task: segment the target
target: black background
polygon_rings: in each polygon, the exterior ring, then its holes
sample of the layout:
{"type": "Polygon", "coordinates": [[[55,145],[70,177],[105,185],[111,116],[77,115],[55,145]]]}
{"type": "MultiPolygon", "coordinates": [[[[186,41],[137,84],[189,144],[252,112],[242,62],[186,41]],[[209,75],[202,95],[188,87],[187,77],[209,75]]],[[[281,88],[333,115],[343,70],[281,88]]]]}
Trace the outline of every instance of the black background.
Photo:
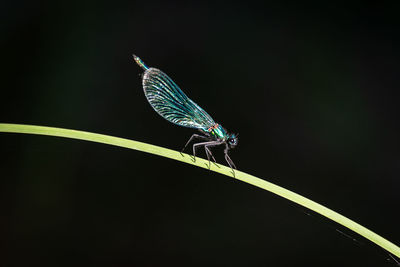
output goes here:
{"type": "MultiPolygon", "coordinates": [[[[238,168],[306,196],[358,222],[399,245],[400,159],[398,90],[400,86],[398,5],[354,5],[338,6],[326,3],[316,6],[239,2],[222,3],[133,1],[48,3],[32,1],[15,1],[1,4],[1,52],[2,56],[0,121],[78,129],[128,138],[179,150],[194,131],[176,126],[158,116],[147,103],[141,87],[140,68],[132,61],[131,54],[136,53],[149,65],[163,70],[196,102],[228,130],[240,133],[240,143],[231,155],[238,168]]],[[[335,224],[272,194],[221,175],[163,158],[125,149],[87,142],[50,137],[9,134],[0,134],[1,160],[1,180],[0,265],[15,266],[45,265],[136,266],[395,266],[388,254],[368,241],[335,224]]],[[[214,153],[218,161],[223,162],[223,152],[217,149],[214,153]]]]}

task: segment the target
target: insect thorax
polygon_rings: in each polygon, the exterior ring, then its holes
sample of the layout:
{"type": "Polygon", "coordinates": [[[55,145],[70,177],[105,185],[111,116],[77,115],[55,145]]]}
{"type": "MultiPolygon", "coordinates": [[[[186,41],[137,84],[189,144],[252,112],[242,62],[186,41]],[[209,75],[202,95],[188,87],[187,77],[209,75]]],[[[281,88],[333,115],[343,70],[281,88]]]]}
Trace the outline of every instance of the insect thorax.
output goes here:
{"type": "Polygon", "coordinates": [[[219,139],[226,140],[228,137],[228,135],[226,131],[222,126],[217,123],[215,125],[207,129],[207,133],[211,136],[217,140],[221,140],[219,139]]]}

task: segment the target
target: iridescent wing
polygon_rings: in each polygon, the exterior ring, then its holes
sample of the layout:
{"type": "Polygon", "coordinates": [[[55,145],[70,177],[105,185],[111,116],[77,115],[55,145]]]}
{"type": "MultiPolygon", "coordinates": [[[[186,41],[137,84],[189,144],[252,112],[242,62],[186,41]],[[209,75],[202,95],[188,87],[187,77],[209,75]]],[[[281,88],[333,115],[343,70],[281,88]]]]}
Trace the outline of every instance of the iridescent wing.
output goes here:
{"type": "Polygon", "coordinates": [[[211,116],[194,102],[186,96],[180,88],[163,72],[155,68],[147,68],[143,76],[143,86],[144,92],[150,104],[158,114],[167,120],[175,124],[186,127],[200,129],[204,131],[215,125],[215,123],[211,116]]]}

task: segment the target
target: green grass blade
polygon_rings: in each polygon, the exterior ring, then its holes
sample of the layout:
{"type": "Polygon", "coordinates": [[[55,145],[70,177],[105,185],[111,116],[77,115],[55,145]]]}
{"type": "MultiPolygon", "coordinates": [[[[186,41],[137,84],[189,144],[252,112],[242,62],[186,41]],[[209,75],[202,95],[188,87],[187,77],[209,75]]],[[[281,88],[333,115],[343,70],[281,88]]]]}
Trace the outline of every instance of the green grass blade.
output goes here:
{"type": "MultiPolygon", "coordinates": [[[[95,142],[132,149],[165,157],[204,168],[208,169],[208,161],[197,157],[194,163],[191,158],[187,153],[182,156],[180,152],[165,148],[141,142],[105,135],[81,131],[66,129],[31,125],[11,124],[0,123],[0,132],[17,133],[33,134],[53,136],[69,138],[95,142]]],[[[376,244],[396,256],[400,258],[400,248],[391,242],[359,224],[336,212],[298,194],[276,185],[246,173],[239,171],[235,171],[235,178],[242,181],[273,193],[296,203],[328,218],[350,229],[376,244]]],[[[233,176],[230,168],[219,164],[219,168],[211,163],[211,171],[217,172],[230,177],[233,176]]]]}

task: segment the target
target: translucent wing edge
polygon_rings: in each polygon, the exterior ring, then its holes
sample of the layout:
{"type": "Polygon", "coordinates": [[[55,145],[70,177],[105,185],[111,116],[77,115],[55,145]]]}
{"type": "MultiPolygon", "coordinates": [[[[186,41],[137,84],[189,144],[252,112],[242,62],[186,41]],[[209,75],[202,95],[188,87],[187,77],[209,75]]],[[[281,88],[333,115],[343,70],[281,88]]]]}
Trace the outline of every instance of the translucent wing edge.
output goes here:
{"type": "Polygon", "coordinates": [[[156,112],[165,119],[177,125],[185,127],[206,130],[215,124],[215,123],[211,116],[193,101],[187,97],[181,89],[163,72],[155,68],[150,68],[143,74],[143,90],[148,101],[156,112]]]}

